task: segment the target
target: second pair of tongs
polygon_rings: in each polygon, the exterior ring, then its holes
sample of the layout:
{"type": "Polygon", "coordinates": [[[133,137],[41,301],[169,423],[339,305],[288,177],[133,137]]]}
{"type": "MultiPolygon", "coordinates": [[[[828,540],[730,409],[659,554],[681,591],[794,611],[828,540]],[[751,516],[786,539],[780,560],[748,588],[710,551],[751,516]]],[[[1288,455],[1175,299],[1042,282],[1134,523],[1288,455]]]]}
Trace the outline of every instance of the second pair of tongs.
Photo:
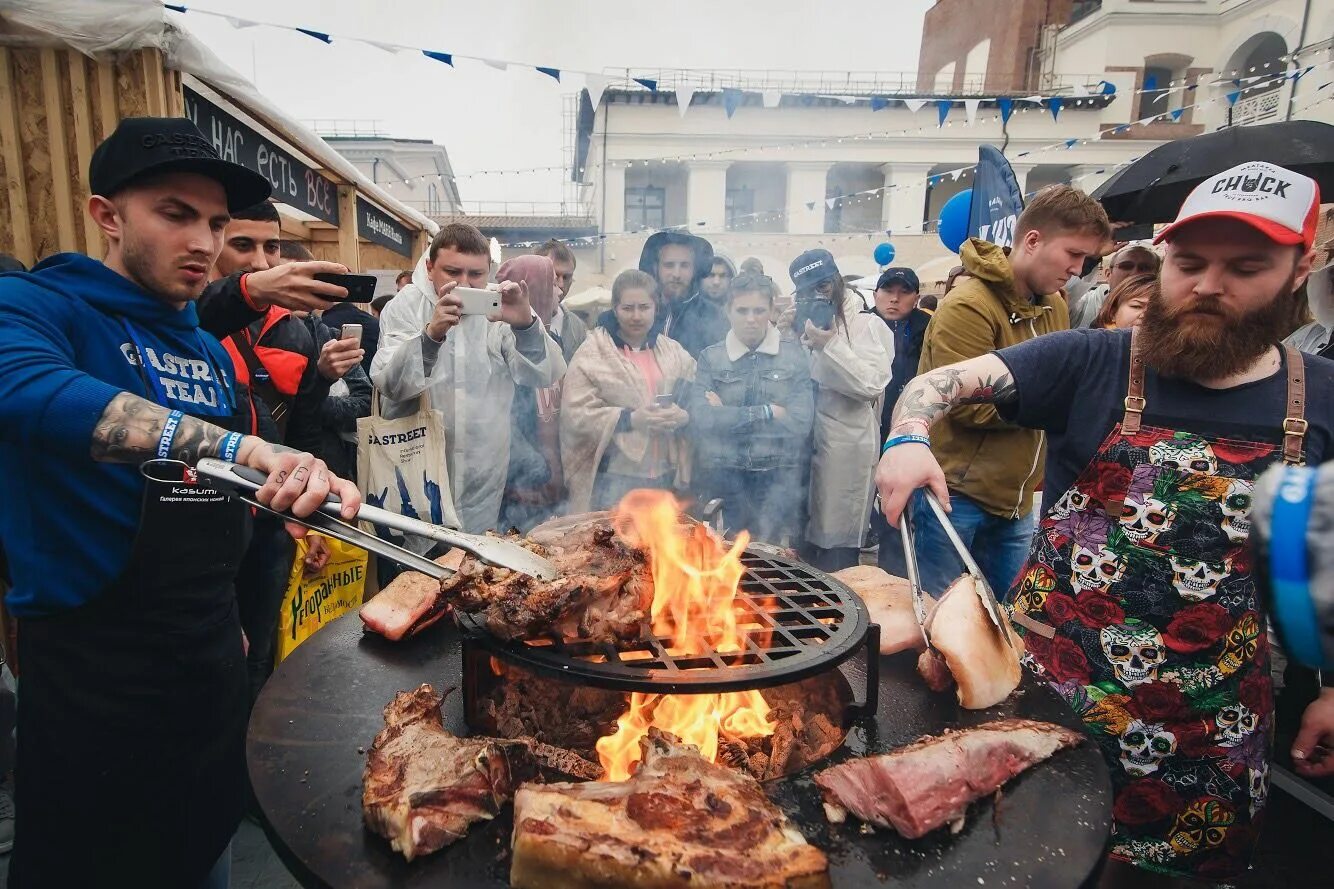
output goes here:
{"type": "MultiPolygon", "coordinates": [[[[924,497],[962,562],[986,613],[1005,641],[1011,648],[1016,646],[1007,620],[1002,616],[1001,606],[980,568],[950,521],[944,508],[931,490],[923,490],[924,497]]],[[[909,506],[905,505],[904,514],[900,521],[900,530],[904,543],[905,557],[916,615],[925,637],[925,606],[920,584],[909,506]]]]}
{"type": "MultiPolygon", "coordinates": [[[[450,576],[454,573],[424,557],[389,542],[341,520],[341,504],[337,497],[331,495],[316,513],[300,518],[286,512],[277,512],[257,502],[252,495],[268,478],[259,471],[213,458],[202,458],[195,467],[198,473],[237,493],[246,503],[371,552],[438,579],[450,576]]],[[[550,561],[511,541],[497,537],[470,534],[420,521],[363,503],[358,510],[358,519],[414,536],[430,539],[464,550],[484,562],[544,580],[554,580],[559,574],[550,561]]]]}

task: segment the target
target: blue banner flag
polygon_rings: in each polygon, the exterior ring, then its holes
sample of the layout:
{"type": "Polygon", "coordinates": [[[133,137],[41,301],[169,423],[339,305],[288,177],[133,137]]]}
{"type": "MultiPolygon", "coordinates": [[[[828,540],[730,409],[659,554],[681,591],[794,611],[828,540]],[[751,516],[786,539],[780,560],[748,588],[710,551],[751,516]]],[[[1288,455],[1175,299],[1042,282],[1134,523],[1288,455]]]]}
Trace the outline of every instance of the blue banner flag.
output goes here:
{"type": "Polygon", "coordinates": [[[1012,168],[999,149],[985,144],[979,147],[979,161],[976,167],[969,220],[969,235],[1005,247],[1011,246],[1017,219],[1023,208],[1023,197],[1012,168]]]}

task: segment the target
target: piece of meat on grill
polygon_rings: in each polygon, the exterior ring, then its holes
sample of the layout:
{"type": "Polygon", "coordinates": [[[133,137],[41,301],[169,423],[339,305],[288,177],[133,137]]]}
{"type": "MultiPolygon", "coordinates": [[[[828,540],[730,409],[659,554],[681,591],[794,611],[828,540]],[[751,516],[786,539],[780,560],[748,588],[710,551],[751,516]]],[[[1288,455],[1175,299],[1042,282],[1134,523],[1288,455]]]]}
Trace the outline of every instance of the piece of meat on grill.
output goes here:
{"type": "MultiPolygon", "coordinates": [[[[433,624],[448,613],[447,604],[440,591],[440,581],[416,571],[404,571],[362,606],[358,613],[366,628],[395,641],[420,631],[433,624]]],[[[434,560],[445,567],[458,570],[465,554],[462,550],[455,549],[434,560]]]]}
{"type": "Polygon", "coordinates": [[[954,831],[961,830],[969,803],[997,792],[1007,781],[1062,749],[1076,745],[1084,737],[1078,732],[1050,723],[1020,719],[1005,719],[925,738],[887,754],[853,759],[816,773],[814,780],[824,793],[826,812],[832,822],[842,822],[849,811],[862,820],[884,827],[891,827],[906,838],[917,838],[949,823],[954,831]]]}
{"type": "MultiPolygon", "coordinates": [[[[941,691],[947,688],[951,677],[957,686],[957,699],[967,709],[985,709],[1003,701],[1019,686],[1022,676],[1020,658],[1023,653],[1023,643],[1011,626],[1009,630],[1010,644],[991,620],[982,602],[973,577],[965,574],[953,583],[928,614],[925,628],[933,650],[924,651],[917,662],[919,672],[932,690],[941,691]]],[[[1009,618],[1005,608],[999,608],[1000,619],[1008,624],[1009,618]]]]}
{"type": "Polygon", "coordinates": [[[369,752],[363,776],[363,815],[368,828],[384,837],[409,860],[435,851],[461,838],[472,823],[493,818],[504,803],[509,801],[516,785],[537,775],[537,763],[529,746],[521,741],[457,737],[443,729],[440,711],[441,696],[425,683],[412,692],[399,692],[384,709],[386,727],[377,735],[369,752]]]}
{"type": "Polygon", "coordinates": [[[525,785],[516,793],[510,883],[516,889],[564,889],[568,887],[641,887],[693,889],[811,889],[828,886],[826,855],[806,841],[751,777],[704,760],[694,748],[652,728],[642,742],[643,762],[628,781],[578,784],[525,785]]]}
{"type": "MultiPolygon", "coordinates": [[[[836,572],[832,575],[853,590],[865,602],[872,622],[880,626],[880,653],[886,655],[906,650],[920,650],[925,648],[924,636],[915,613],[909,580],[889,574],[876,566],[854,566],[836,572]]],[[[924,601],[929,611],[936,600],[923,592],[924,601]]]]}
{"type": "Polygon", "coordinates": [[[527,639],[545,635],[613,642],[637,638],[649,623],[653,588],[645,551],[628,544],[607,522],[590,522],[568,532],[560,545],[542,546],[528,541],[524,544],[548,557],[559,574],[553,581],[544,581],[503,568],[487,565],[472,557],[466,557],[458,573],[441,584],[442,593],[458,610],[478,615],[492,634],[503,639],[527,639]]]}

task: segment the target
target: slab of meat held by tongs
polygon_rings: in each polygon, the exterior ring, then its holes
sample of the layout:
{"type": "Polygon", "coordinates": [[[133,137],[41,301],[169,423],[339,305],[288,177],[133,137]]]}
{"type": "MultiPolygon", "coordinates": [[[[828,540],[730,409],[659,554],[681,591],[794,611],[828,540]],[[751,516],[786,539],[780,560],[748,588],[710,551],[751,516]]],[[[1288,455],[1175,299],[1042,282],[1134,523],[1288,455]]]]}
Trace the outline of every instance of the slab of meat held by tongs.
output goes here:
{"type": "MultiPolygon", "coordinates": [[[[264,474],[247,467],[212,458],[202,458],[196,467],[198,474],[234,493],[246,503],[334,538],[354,545],[437,579],[449,578],[454,572],[426,558],[362,530],[341,520],[340,501],[332,496],[314,513],[298,519],[289,512],[277,512],[257,502],[252,494],[267,481],[264,474]]],[[[556,579],[558,572],[550,561],[511,541],[496,537],[470,534],[420,521],[363,503],[358,510],[358,519],[393,529],[405,534],[434,540],[462,550],[489,564],[548,581],[556,579]]]]}
{"type": "MultiPolygon", "coordinates": [[[[993,627],[1012,650],[1016,644],[1007,620],[1002,618],[1000,605],[977,563],[949,520],[948,515],[939,501],[931,491],[925,489],[924,496],[962,562],[985,611],[993,627]]],[[[900,525],[908,574],[917,618],[930,649],[930,639],[925,627],[927,616],[917,562],[910,510],[906,505],[900,525]]]]}

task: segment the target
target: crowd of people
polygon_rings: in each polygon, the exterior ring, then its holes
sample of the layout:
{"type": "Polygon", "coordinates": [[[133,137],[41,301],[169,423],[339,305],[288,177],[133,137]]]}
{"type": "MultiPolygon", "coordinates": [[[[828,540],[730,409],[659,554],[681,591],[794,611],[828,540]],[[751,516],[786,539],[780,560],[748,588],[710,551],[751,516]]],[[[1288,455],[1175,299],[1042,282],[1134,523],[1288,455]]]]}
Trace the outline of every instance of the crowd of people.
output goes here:
{"type": "MultiPolygon", "coordinates": [[[[525,530],[554,515],[609,509],[634,488],[672,490],[694,511],[833,572],[873,557],[890,574],[907,574],[897,523],[912,515],[923,587],[939,595],[961,571],[921,488],[949,504],[951,522],[1015,617],[1030,668],[1065,698],[1104,749],[1116,788],[1113,858],[1161,873],[1227,880],[1246,869],[1263,816],[1276,715],[1263,613],[1245,544],[1250,486],[1268,463],[1323,462],[1334,446],[1334,364],[1315,354],[1329,348],[1328,327],[1306,315],[1307,295],[1331,290],[1314,233],[1320,195],[1310,179],[1261,163],[1206,180],[1154,244],[1121,244],[1099,203],[1068,185],[1037,193],[1019,218],[1010,248],[969,239],[939,298],[927,298],[913,269],[893,266],[854,287],[824,248],[793,257],[787,294],[753,257],[736,264],[701,237],[674,229],[650,235],[635,267],[614,276],[610,310],[587,320],[564,307],[578,273],[575,252],[558,240],[493,268],[490,240],[468,223],[445,224],[394,292],[359,308],[318,275],[348,271],[283,237],[266,179],[219,158],[188,120],[125,119],[93,155],[89,214],[110,245],[104,260],[64,253],[0,278],[0,527],[11,585],[5,604],[21,624],[17,843],[9,885],[95,885],[107,864],[133,849],[143,885],[226,886],[227,844],[245,805],[241,744],[249,705],[271,668],[278,607],[292,568],[295,541],[281,520],[240,508],[196,482],[190,464],[217,455],[266,473],[260,502],[305,515],[332,492],[356,513],[357,418],[402,416],[428,403],[441,424],[446,457],[435,482],[452,523],[469,532],[525,530]],[[97,828],[76,857],[66,844],[70,799],[97,828]],[[500,307],[492,316],[467,313],[457,289],[494,287],[500,307]],[[1180,831],[1203,818],[1217,829],[1186,843],[1180,831]],[[1245,207],[1225,202],[1247,180],[1245,207]],[[1291,336],[1312,354],[1278,346],[1291,336]]],[[[1303,775],[1334,774],[1334,758],[1314,753],[1334,743],[1334,691],[1304,708],[1292,756],[1303,775]]],[[[304,559],[318,571],[322,552],[315,536],[304,559]]]]}

